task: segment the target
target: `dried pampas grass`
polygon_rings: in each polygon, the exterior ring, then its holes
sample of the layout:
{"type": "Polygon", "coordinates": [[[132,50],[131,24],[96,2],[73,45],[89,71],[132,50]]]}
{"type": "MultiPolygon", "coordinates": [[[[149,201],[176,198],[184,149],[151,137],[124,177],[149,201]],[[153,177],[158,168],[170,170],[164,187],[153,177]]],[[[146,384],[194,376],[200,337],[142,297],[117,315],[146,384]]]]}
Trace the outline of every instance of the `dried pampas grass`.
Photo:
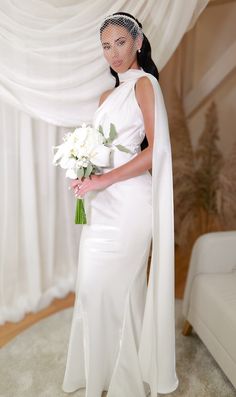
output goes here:
{"type": "Polygon", "coordinates": [[[194,168],[194,158],[190,135],[186,119],[183,108],[182,103],[175,90],[173,93],[172,100],[173,105],[171,109],[171,114],[169,119],[171,138],[173,165],[174,200],[175,222],[175,241],[177,245],[184,245],[188,243],[188,237],[190,232],[194,230],[197,216],[197,191],[196,178],[194,168]]]}
{"type": "Polygon", "coordinates": [[[223,162],[222,154],[217,145],[217,141],[219,140],[218,129],[218,122],[216,104],[212,102],[207,111],[205,117],[205,127],[200,137],[195,155],[197,161],[196,168],[196,177],[198,189],[198,197],[199,205],[208,213],[218,215],[217,200],[217,192],[219,188],[219,175],[223,162]]]}
{"type": "Polygon", "coordinates": [[[218,206],[218,210],[220,214],[222,223],[224,223],[226,229],[229,230],[236,229],[236,141],[229,156],[220,173],[219,180],[219,186],[218,203],[217,201],[218,206]]]}
{"type": "Polygon", "coordinates": [[[205,125],[199,140],[196,152],[194,154],[190,136],[190,132],[187,123],[182,104],[175,90],[172,99],[173,104],[169,118],[172,148],[174,184],[175,231],[175,241],[178,246],[191,246],[197,237],[204,233],[224,229],[224,223],[227,218],[227,224],[232,220],[232,226],[236,227],[236,206],[234,202],[234,197],[236,197],[236,179],[233,172],[236,168],[236,144],[229,160],[224,166],[222,154],[218,146],[219,137],[218,132],[218,122],[216,105],[213,101],[207,110],[205,117],[205,125]],[[235,216],[232,217],[233,212],[235,216]]]}

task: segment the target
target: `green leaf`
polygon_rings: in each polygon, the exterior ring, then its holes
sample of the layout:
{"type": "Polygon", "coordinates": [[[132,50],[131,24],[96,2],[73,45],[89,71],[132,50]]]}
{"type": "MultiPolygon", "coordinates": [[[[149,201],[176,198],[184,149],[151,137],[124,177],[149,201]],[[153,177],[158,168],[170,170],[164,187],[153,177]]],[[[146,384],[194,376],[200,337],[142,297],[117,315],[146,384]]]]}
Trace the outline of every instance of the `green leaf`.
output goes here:
{"type": "Polygon", "coordinates": [[[112,142],[117,136],[118,135],[114,124],[112,123],[110,123],[110,130],[109,137],[109,141],[112,142]]]}
{"type": "Polygon", "coordinates": [[[129,149],[122,145],[118,144],[119,145],[114,145],[116,146],[118,150],[128,153],[132,153],[129,149]]]}
{"type": "Polygon", "coordinates": [[[77,171],[77,176],[78,178],[82,178],[84,175],[84,169],[83,168],[79,168],[77,171]]]}
{"type": "Polygon", "coordinates": [[[91,173],[93,169],[93,167],[91,163],[89,163],[86,169],[84,174],[85,178],[89,177],[89,176],[91,173]]]}
{"type": "Polygon", "coordinates": [[[98,130],[104,137],[104,134],[103,129],[101,125],[100,124],[98,130]]]}

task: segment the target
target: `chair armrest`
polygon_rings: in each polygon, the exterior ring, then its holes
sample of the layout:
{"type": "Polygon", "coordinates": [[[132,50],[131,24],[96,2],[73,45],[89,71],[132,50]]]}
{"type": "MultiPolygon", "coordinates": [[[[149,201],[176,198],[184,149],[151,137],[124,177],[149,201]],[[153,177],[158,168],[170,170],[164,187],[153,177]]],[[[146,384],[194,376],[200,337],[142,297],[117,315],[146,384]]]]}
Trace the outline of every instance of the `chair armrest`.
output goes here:
{"type": "Polygon", "coordinates": [[[187,318],[190,294],[194,278],[199,274],[220,273],[225,273],[230,272],[236,269],[236,231],[226,231],[222,232],[213,232],[205,234],[199,237],[194,244],[191,256],[184,293],[183,302],[183,315],[187,318]]]}

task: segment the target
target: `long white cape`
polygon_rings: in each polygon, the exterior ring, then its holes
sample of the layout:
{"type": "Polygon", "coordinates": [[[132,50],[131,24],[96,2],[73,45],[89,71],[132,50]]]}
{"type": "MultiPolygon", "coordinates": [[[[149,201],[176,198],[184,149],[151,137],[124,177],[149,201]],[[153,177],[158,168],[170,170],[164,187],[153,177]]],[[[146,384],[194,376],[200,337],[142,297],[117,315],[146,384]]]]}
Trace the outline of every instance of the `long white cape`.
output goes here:
{"type": "Polygon", "coordinates": [[[130,69],[127,71],[119,74],[120,82],[138,78],[142,76],[147,76],[150,80],[154,89],[155,99],[155,110],[154,141],[152,161],[152,251],[151,263],[147,293],[139,352],[140,364],[143,376],[143,380],[149,384],[151,389],[151,397],[156,397],[157,393],[169,393],[175,390],[178,386],[179,382],[176,373],[175,334],[175,306],[174,283],[174,225],[173,200],[172,162],[168,123],[167,115],[161,89],[157,80],[150,74],[138,69],[130,69]]]}

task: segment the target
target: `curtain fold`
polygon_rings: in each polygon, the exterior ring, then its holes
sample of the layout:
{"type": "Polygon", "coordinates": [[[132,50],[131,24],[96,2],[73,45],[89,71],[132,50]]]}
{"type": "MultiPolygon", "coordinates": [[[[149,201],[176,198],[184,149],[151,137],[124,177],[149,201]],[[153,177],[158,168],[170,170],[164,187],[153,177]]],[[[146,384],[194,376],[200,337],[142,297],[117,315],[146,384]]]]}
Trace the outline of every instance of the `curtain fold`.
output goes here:
{"type": "Polygon", "coordinates": [[[0,175],[1,184],[0,209],[0,325],[7,321],[20,321],[26,312],[39,310],[48,305],[54,297],[61,297],[74,289],[76,270],[78,241],[81,228],[74,225],[75,199],[68,190],[69,180],[65,180],[64,173],[52,165],[52,146],[58,143],[66,130],[62,127],[57,127],[35,119],[7,104],[0,102],[0,117],[1,135],[0,156],[1,160],[0,175]]]}
{"type": "Polygon", "coordinates": [[[83,121],[90,121],[98,102],[101,92],[111,87],[114,83],[102,54],[99,36],[99,28],[104,17],[115,11],[122,10],[133,13],[142,21],[144,30],[152,45],[154,59],[160,71],[174,51],[186,30],[193,24],[209,0],[188,0],[187,5],[185,0],[151,0],[147,1],[139,0],[134,1],[130,0],[106,1],[100,0],[95,3],[90,1],[59,2],[35,0],[33,1],[25,0],[21,2],[2,0],[0,6],[0,52],[5,55],[1,58],[0,69],[0,98],[32,116],[56,125],[66,126],[77,125],[83,121]]]}
{"type": "Polygon", "coordinates": [[[90,122],[97,105],[100,94],[115,85],[103,56],[99,38],[99,26],[105,16],[120,10],[132,13],[143,23],[143,29],[152,44],[153,58],[160,71],[171,56],[187,29],[192,26],[209,0],[188,0],[187,5],[185,0],[120,0],[116,1],[66,0],[1,0],[0,5],[0,50],[1,54],[0,71],[0,157],[1,161],[0,174],[1,195],[0,200],[0,325],[7,321],[20,321],[28,311],[36,311],[48,305],[54,297],[61,297],[74,290],[75,283],[80,226],[74,224],[74,212],[75,200],[72,193],[67,190],[70,181],[66,180],[63,171],[52,166],[52,146],[60,143],[64,131],[83,122],[90,122]]]}

